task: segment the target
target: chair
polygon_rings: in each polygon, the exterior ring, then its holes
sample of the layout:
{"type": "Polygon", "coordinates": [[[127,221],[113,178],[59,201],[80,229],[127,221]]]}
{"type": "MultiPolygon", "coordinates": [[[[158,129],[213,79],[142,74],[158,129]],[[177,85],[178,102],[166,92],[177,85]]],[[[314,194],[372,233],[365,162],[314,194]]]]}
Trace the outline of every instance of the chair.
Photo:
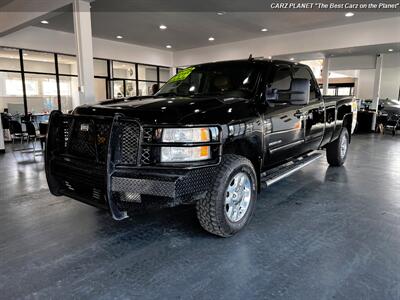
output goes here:
{"type": "Polygon", "coordinates": [[[10,117],[4,113],[1,113],[1,118],[3,129],[3,130],[10,129],[10,117]]]}
{"type": "Polygon", "coordinates": [[[22,130],[22,126],[18,121],[14,120],[10,120],[10,130],[12,142],[14,145],[14,141],[18,139],[20,139],[22,144],[24,139],[27,135],[22,130]]]}
{"type": "Polygon", "coordinates": [[[47,123],[39,123],[39,135],[37,137],[39,138],[41,145],[42,150],[43,148],[44,143],[45,145],[46,140],[48,125],[47,123]]]}
{"type": "Polygon", "coordinates": [[[26,121],[28,122],[25,122],[27,133],[26,131],[27,135],[27,139],[29,143],[30,139],[36,139],[36,129],[34,125],[31,121],[26,121]]]}
{"type": "Polygon", "coordinates": [[[36,153],[36,141],[39,139],[41,147],[42,147],[43,150],[43,139],[46,139],[46,135],[41,134],[37,134],[35,125],[30,121],[29,121],[25,123],[26,127],[27,136],[28,140],[28,145],[31,138],[33,141],[33,153],[36,153]]]}

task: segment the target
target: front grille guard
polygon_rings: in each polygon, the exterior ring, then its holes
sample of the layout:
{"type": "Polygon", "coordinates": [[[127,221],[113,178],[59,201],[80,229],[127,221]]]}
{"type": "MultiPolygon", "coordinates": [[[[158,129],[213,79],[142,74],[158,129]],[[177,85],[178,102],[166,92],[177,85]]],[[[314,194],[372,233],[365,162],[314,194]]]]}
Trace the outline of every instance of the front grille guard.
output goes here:
{"type": "Polygon", "coordinates": [[[112,186],[112,178],[117,166],[125,164],[136,165],[140,165],[140,155],[141,151],[140,146],[143,134],[142,128],[137,121],[124,119],[124,116],[116,113],[113,119],[109,141],[107,165],[107,199],[113,218],[117,220],[121,220],[127,218],[128,216],[127,212],[120,210],[111,188],[112,186]],[[131,136],[128,141],[123,137],[127,134],[127,130],[130,131],[139,130],[139,134],[133,135],[138,139],[133,141],[131,136]],[[128,151],[124,150],[128,148],[128,151]],[[130,156],[134,158],[126,157],[130,156]]]}
{"type": "MultiPolygon", "coordinates": [[[[108,118],[92,116],[77,116],[65,115],[59,111],[53,111],[50,115],[46,142],[45,159],[45,168],[46,176],[50,192],[57,196],[62,196],[62,185],[57,179],[52,170],[52,165],[56,159],[64,155],[70,155],[68,140],[71,135],[66,130],[66,122],[74,123],[75,119],[85,118],[89,119],[104,120],[108,119],[111,124],[111,128],[107,142],[107,151],[105,164],[106,180],[106,197],[105,201],[107,202],[114,219],[121,220],[127,217],[127,212],[119,210],[116,201],[114,201],[111,189],[111,180],[117,166],[127,165],[136,166],[140,164],[140,141],[142,138],[142,129],[140,125],[137,121],[124,119],[123,115],[117,114],[112,118],[108,118]],[[129,135],[130,139],[125,138],[129,135]]],[[[82,157],[76,156],[76,158],[87,159],[87,157],[82,157]]],[[[99,163],[97,158],[93,163],[99,163]]],[[[79,200],[80,195],[74,196],[79,200]]],[[[93,122],[89,122],[93,127],[93,122]]],[[[88,139],[90,137],[82,137],[88,139]]],[[[67,125],[72,127],[73,125],[67,125]]]]}
{"type": "MultiPolygon", "coordinates": [[[[112,190],[113,182],[113,176],[118,170],[118,168],[127,166],[130,167],[147,166],[146,161],[149,149],[147,144],[151,143],[150,138],[149,128],[141,126],[138,121],[126,118],[121,114],[116,114],[112,117],[78,116],[65,115],[59,111],[53,111],[50,115],[46,144],[45,159],[45,170],[50,192],[57,196],[62,196],[61,186],[51,171],[52,163],[59,154],[59,150],[60,146],[66,148],[65,136],[60,139],[64,133],[64,129],[62,121],[66,118],[80,118],[84,117],[103,120],[108,119],[111,123],[111,127],[108,142],[108,148],[105,164],[106,181],[105,194],[105,200],[108,204],[109,208],[114,219],[119,220],[129,217],[126,211],[119,209],[118,200],[112,190]],[[137,138],[127,141],[123,136],[130,132],[136,132],[132,135],[137,138]]],[[[214,166],[219,164],[221,155],[220,141],[207,143],[207,145],[213,145],[218,147],[218,160],[207,166],[214,166]]],[[[80,200],[77,194],[76,199],[80,200]]],[[[219,126],[219,132],[222,132],[219,126]]],[[[158,147],[161,145],[153,145],[158,147]]]]}

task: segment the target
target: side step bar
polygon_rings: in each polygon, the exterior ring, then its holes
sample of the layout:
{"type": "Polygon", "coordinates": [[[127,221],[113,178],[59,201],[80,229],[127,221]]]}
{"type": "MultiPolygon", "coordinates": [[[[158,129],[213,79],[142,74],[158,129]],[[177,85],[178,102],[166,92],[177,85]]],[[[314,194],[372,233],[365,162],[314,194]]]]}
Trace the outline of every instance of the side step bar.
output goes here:
{"type": "Polygon", "coordinates": [[[261,182],[269,186],[289,176],[310,164],[318,159],[322,157],[322,153],[314,152],[307,155],[302,156],[288,163],[270,170],[261,174],[261,182]]]}

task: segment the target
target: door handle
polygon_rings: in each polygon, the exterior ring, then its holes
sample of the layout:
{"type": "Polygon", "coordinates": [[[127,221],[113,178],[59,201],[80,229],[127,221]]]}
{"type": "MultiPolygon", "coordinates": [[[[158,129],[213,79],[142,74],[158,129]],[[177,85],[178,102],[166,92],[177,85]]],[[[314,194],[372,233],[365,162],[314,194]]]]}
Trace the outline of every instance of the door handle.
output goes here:
{"type": "Polygon", "coordinates": [[[294,113],[294,115],[295,117],[300,118],[305,115],[304,114],[302,111],[298,110],[294,113]]]}

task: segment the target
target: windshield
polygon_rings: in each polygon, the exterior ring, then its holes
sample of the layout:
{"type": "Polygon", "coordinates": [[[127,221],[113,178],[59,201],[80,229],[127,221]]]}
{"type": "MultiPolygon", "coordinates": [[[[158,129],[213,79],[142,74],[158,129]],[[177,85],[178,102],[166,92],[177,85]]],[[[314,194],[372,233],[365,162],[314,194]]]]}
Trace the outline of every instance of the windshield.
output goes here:
{"type": "Polygon", "coordinates": [[[258,72],[254,64],[248,63],[220,63],[203,65],[186,68],[170,79],[155,96],[214,96],[248,98],[253,96],[258,76],[258,72]]]}

